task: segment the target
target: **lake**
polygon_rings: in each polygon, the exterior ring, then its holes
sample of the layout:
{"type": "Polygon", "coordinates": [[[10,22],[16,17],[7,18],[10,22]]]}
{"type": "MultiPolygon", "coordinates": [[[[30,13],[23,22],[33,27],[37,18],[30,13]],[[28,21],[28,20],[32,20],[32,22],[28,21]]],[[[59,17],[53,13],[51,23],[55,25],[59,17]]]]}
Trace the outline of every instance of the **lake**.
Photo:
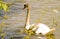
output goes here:
{"type": "MultiPolygon", "coordinates": [[[[60,37],[60,0],[21,0],[23,1],[19,0],[21,1],[17,0],[16,0],[14,4],[15,5],[10,6],[9,9],[10,7],[10,12],[6,14],[8,15],[6,16],[10,17],[4,21],[5,23],[5,24],[2,30],[3,31],[7,34],[13,35],[18,33],[13,32],[16,30],[23,29],[20,27],[24,27],[25,23],[26,19],[25,21],[26,17],[26,13],[27,15],[26,9],[23,9],[25,3],[29,3],[30,9],[30,24],[39,22],[43,23],[47,25],[51,28],[56,28],[55,32],[54,33],[56,39],[59,39],[60,37]],[[7,28],[6,29],[6,27],[7,27],[7,28]]],[[[7,3],[10,3],[14,0],[3,0],[7,3]]],[[[4,12],[2,9],[0,12],[2,13],[2,16],[5,16],[3,15],[7,12],[4,12]]],[[[0,19],[0,23],[2,23],[2,21],[4,20],[0,19]]]]}

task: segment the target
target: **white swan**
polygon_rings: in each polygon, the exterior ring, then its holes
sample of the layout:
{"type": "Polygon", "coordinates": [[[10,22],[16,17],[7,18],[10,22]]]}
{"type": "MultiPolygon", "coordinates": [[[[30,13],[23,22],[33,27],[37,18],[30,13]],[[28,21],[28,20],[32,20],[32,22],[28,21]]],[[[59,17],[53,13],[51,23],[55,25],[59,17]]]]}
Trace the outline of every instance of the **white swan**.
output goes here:
{"type": "Polygon", "coordinates": [[[30,8],[27,3],[26,5],[25,3],[24,8],[24,9],[27,8],[27,13],[26,20],[25,29],[28,30],[32,27],[33,27],[32,30],[33,31],[35,31],[36,35],[39,35],[41,32],[42,35],[46,35],[47,33],[52,31],[56,29],[54,28],[51,29],[46,25],[42,23],[35,24],[31,24],[30,26],[29,21],[30,15],[29,8],[30,8]]]}

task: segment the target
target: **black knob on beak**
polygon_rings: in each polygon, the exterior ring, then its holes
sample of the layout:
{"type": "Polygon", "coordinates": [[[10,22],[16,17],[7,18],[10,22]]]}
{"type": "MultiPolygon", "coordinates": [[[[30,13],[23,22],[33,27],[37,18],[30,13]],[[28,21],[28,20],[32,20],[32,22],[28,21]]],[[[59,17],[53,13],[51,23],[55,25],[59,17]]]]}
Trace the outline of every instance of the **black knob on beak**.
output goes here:
{"type": "Polygon", "coordinates": [[[23,9],[27,8],[29,6],[26,4],[24,4],[24,8],[23,9]]]}

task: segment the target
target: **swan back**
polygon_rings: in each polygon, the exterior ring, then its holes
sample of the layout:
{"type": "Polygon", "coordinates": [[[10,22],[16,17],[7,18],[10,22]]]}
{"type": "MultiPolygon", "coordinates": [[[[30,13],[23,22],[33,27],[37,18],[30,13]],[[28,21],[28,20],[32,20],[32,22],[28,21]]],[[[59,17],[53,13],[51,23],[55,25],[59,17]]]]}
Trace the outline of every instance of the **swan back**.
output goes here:
{"type": "Polygon", "coordinates": [[[32,31],[35,31],[36,34],[40,34],[40,33],[44,35],[49,32],[50,32],[50,28],[46,25],[42,23],[41,23],[36,24],[38,25],[34,24],[29,25],[29,23],[25,28],[28,30],[32,27],[34,26],[34,28],[32,28],[32,31]]]}

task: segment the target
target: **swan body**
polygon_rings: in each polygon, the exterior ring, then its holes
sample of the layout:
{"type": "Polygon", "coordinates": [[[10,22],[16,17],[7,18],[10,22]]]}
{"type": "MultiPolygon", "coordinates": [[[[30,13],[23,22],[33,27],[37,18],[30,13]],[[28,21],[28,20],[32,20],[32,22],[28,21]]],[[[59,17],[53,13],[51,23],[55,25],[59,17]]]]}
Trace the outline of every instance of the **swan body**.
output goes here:
{"type": "Polygon", "coordinates": [[[25,27],[28,31],[33,25],[35,27],[31,29],[33,30],[31,31],[35,31],[36,35],[40,35],[38,34],[42,33],[40,34],[45,35],[49,32],[55,29],[51,29],[46,25],[42,23],[38,23],[37,25],[33,24],[29,25],[29,24],[25,27]],[[35,30],[36,28],[36,32],[35,30]],[[37,29],[37,27],[38,27],[38,28],[37,29]]]}

